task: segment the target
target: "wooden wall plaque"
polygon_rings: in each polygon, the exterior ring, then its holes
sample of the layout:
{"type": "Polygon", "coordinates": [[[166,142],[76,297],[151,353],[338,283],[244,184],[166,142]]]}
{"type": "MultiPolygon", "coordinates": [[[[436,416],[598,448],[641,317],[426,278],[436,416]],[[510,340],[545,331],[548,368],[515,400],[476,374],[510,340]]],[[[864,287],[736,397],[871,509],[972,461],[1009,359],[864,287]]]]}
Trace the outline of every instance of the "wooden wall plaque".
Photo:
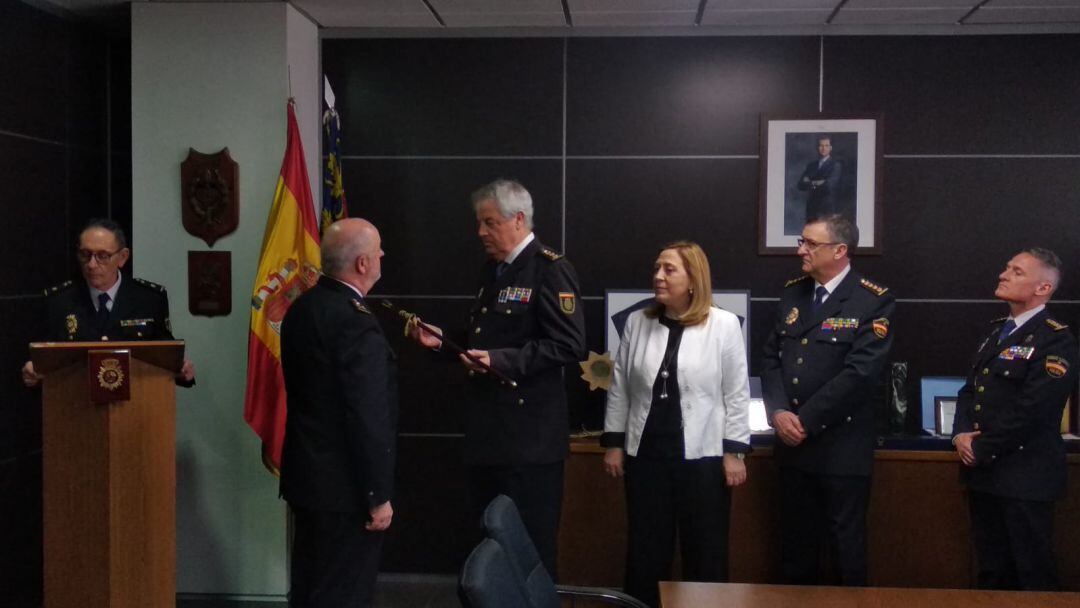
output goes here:
{"type": "Polygon", "coordinates": [[[227,251],[218,252],[208,251],[188,251],[188,278],[189,310],[192,315],[213,317],[229,315],[231,311],[231,252],[227,251]]]}
{"type": "Polygon", "coordinates": [[[202,239],[211,247],[217,239],[236,230],[239,218],[238,175],[238,165],[230,156],[227,147],[214,154],[203,154],[190,147],[188,155],[181,165],[181,197],[183,226],[187,232],[202,239]]]}

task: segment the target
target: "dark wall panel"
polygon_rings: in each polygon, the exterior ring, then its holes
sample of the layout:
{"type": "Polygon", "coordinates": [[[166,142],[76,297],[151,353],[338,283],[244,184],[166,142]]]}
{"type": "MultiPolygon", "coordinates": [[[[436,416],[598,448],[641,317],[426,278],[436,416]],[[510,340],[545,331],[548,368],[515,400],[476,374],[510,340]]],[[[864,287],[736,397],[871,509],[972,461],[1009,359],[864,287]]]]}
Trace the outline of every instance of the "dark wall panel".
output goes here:
{"type": "Polygon", "coordinates": [[[569,155],[629,155],[756,154],[758,150],[758,115],[770,112],[806,113],[816,111],[818,83],[818,38],[692,38],[636,38],[570,39],[567,60],[567,146],[569,155]]]}
{"type": "Polygon", "coordinates": [[[901,298],[949,298],[992,299],[997,277],[1008,259],[1021,248],[1036,245],[1052,248],[1066,261],[1063,284],[1058,296],[1061,300],[1080,298],[1080,266],[1072,261],[1080,260],[1080,239],[1076,239],[1076,224],[1072,219],[1080,208],[1080,158],[930,159],[891,159],[886,162],[885,255],[858,259],[858,263],[873,277],[892,288],[901,298]]]}
{"type": "Polygon", "coordinates": [[[474,294],[478,286],[477,272],[484,261],[483,249],[478,236],[475,215],[469,199],[472,191],[497,177],[515,178],[527,184],[534,201],[534,227],[539,239],[553,248],[561,248],[561,166],[559,161],[510,159],[490,160],[397,160],[345,159],[342,171],[348,176],[350,214],[372,220],[380,230],[385,252],[384,275],[377,287],[378,292],[389,294],[474,294]]]}
{"type": "MultiPolygon", "coordinates": [[[[589,349],[604,351],[604,289],[649,287],[653,260],[660,245],[680,237],[699,241],[709,255],[715,288],[751,290],[751,374],[760,374],[762,345],[776,321],[776,302],[786,280],[801,274],[796,257],[757,255],[760,115],[815,114],[821,93],[826,113],[882,112],[884,119],[884,254],[856,258],[855,267],[902,298],[891,326],[896,342],[890,359],[910,363],[910,395],[916,404],[922,375],[961,375],[990,320],[1007,312],[992,296],[1002,264],[1019,248],[1031,245],[1054,247],[1067,263],[1060,299],[1080,300],[1080,241],[1072,237],[1080,198],[1080,136],[1071,127],[1080,93],[1080,72],[1073,68],[1080,36],[958,37],[750,37],[376,40],[326,40],[323,60],[344,118],[344,176],[353,213],[372,219],[382,231],[387,258],[374,295],[395,294],[399,305],[449,329],[463,327],[482,257],[467,196],[473,189],[499,176],[519,178],[534,194],[539,239],[566,252],[581,278],[589,349]]],[[[401,444],[402,505],[453,497],[446,511],[424,507],[414,519],[403,518],[387,547],[389,570],[455,572],[474,532],[465,515],[459,438],[408,436],[401,444]],[[440,535],[434,555],[414,549],[440,535]]],[[[460,366],[404,343],[397,318],[386,325],[399,357],[402,385],[401,430],[406,433],[459,434],[464,381],[460,366]]],[[[588,390],[576,366],[565,373],[571,429],[601,427],[606,394],[588,390]]],[[[1050,306],[1061,321],[1076,326],[1080,305],[1068,302],[1050,306]]],[[[912,405],[906,427],[919,429],[919,407],[912,405]]]]}
{"type": "Polygon", "coordinates": [[[1051,36],[869,37],[825,37],[824,110],[831,113],[874,111],[884,113],[886,153],[894,154],[1039,154],[1080,152],[1080,130],[1062,127],[1074,123],[1080,97],[1080,75],[1075,58],[1080,54],[1080,37],[1073,35],[1051,36]]]}
{"type": "Polygon", "coordinates": [[[328,40],[323,42],[323,67],[337,96],[337,107],[350,109],[343,113],[344,155],[561,155],[562,111],[562,40],[535,39],[466,39],[328,40]]]}
{"type": "Polygon", "coordinates": [[[70,26],[62,21],[19,2],[7,1],[0,4],[0,81],[6,84],[0,88],[0,129],[55,141],[63,141],[66,137],[66,114],[68,102],[65,76],[70,58],[67,44],[70,26]]]}

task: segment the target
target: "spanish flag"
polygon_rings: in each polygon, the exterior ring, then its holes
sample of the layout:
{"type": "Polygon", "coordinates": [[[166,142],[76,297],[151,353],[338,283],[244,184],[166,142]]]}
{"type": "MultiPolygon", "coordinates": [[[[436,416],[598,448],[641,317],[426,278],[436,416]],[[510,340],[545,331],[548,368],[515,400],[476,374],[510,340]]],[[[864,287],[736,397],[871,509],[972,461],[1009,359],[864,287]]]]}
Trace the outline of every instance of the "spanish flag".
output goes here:
{"type": "Polygon", "coordinates": [[[243,417],[263,441],[263,462],[274,474],[278,474],[285,431],[286,397],[281,364],[280,329],[285,313],[294,300],[317,282],[320,269],[319,226],[316,219],[300,135],[294,111],[294,102],[290,99],[287,110],[287,137],[285,154],[263,240],[258,270],[252,293],[248,358],[247,383],[243,417]]]}

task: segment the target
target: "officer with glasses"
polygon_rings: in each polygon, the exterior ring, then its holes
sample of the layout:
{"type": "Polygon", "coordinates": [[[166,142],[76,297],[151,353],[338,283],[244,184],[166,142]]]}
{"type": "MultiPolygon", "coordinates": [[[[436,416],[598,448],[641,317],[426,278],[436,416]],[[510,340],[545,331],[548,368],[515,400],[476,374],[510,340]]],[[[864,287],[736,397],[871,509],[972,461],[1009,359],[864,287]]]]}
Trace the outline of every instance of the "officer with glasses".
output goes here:
{"type": "MultiPolygon", "coordinates": [[[[76,255],[83,281],[69,281],[46,290],[46,326],[42,339],[50,341],[149,340],[172,340],[167,294],[164,287],[144,280],[124,276],[120,271],[131,256],[122,227],[110,220],[96,219],[90,221],[80,233],[76,255]]],[[[194,365],[187,359],[177,377],[177,384],[184,386],[194,385],[194,365]]],[[[27,361],[22,370],[23,384],[33,387],[40,383],[42,376],[34,372],[32,362],[27,361]]]]}
{"type": "Polygon", "coordinates": [[[819,559],[823,545],[833,556],[841,585],[866,586],[866,519],[875,441],[872,392],[878,384],[892,343],[891,320],[896,302],[888,289],[862,277],[850,264],[849,253],[858,244],[858,227],[841,215],[829,215],[806,223],[797,247],[804,275],[788,282],[781,294],[777,320],[764,348],[762,376],[764,402],[777,437],[773,453],[781,472],[782,576],[790,584],[819,584],[819,559]]]}

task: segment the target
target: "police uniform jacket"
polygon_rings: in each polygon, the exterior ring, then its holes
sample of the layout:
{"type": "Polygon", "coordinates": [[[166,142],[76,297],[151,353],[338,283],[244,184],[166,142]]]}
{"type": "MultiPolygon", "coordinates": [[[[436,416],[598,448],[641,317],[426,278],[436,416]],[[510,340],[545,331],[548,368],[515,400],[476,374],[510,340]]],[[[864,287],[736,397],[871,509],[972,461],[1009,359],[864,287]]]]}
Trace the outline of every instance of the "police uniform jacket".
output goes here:
{"type": "Polygon", "coordinates": [[[104,329],[100,331],[95,323],[96,309],[85,280],[69,281],[59,286],[46,290],[46,341],[148,340],[173,340],[169,320],[169,305],[165,288],[149,281],[124,276],[121,281],[104,329]]]}
{"type": "Polygon", "coordinates": [[[488,350],[492,366],[516,381],[517,387],[513,388],[488,374],[471,374],[467,394],[465,461],[471,465],[512,465],[553,463],[565,459],[568,449],[568,415],[562,368],[585,359],[584,320],[577,275],[567,259],[533,239],[497,279],[495,261],[489,261],[482,270],[483,283],[471,310],[466,342],[469,349],[488,350]]]}
{"type": "Polygon", "coordinates": [[[377,320],[361,297],[345,284],[325,276],[291,305],[282,323],[282,364],[287,397],[286,430],[281,464],[281,495],[291,504],[309,509],[339,512],[365,511],[392,499],[398,403],[395,357],[377,320]]]}
{"type": "Polygon", "coordinates": [[[953,433],[980,431],[972,443],[976,461],[974,467],[961,466],[961,476],[970,489],[1003,497],[1045,501],[1057,499],[1064,495],[1066,483],[1066,458],[1060,427],[1064,406],[1076,383],[1077,341],[1065,325],[1053,320],[1044,309],[1024,323],[1001,342],[997,342],[1004,318],[996,320],[972,361],[966,384],[959,392],[953,433]]]}
{"type": "Polygon", "coordinates": [[[797,414],[808,436],[799,446],[790,447],[777,440],[773,451],[780,466],[793,466],[810,473],[834,475],[870,475],[873,463],[874,425],[872,392],[878,384],[892,341],[890,322],[896,302],[887,289],[865,279],[852,269],[816,311],[811,311],[815,283],[809,276],[789,281],[782,293],[775,326],[765,345],[762,376],[763,396],[770,419],[779,411],[787,410],[797,414]]]}

